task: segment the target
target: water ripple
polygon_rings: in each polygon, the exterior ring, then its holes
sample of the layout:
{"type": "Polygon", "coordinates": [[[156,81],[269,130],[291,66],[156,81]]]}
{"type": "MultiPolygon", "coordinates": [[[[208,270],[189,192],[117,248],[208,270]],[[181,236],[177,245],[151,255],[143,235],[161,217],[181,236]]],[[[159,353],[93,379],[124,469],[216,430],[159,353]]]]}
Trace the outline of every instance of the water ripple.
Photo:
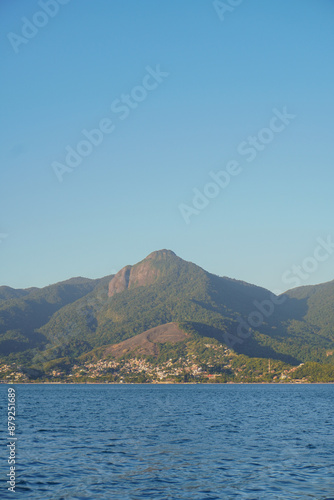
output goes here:
{"type": "MultiPolygon", "coordinates": [[[[31,500],[142,500],[302,500],[334,500],[333,432],[334,422],[332,403],[334,385],[297,386],[240,385],[165,385],[161,386],[139,385],[25,385],[17,386],[17,482],[15,498],[31,500]],[[34,401],[39,402],[37,411],[34,401]]],[[[2,487],[1,498],[14,498],[12,493],[2,487]]],[[[2,477],[7,477],[7,463],[1,466],[2,477]]],[[[6,387],[2,385],[2,402],[5,398],[6,387]]],[[[1,443],[3,450],[7,443],[2,436],[1,443]]]]}

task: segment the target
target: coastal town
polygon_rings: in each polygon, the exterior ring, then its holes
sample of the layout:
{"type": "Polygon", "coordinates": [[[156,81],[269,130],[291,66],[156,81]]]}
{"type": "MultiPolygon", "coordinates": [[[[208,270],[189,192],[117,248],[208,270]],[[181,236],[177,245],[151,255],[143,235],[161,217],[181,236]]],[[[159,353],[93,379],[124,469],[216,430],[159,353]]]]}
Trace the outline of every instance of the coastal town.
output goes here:
{"type": "Polygon", "coordinates": [[[71,364],[70,360],[63,358],[56,363],[46,364],[44,370],[34,367],[29,369],[20,367],[17,363],[7,364],[0,364],[0,383],[121,383],[232,383],[263,382],[284,383],[289,382],[300,383],[309,382],[306,377],[298,379],[294,375],[297,369],[301,367],[303,363],[296,367],[290,367],[283,369],[282,363],[257,359],[252,367],[247,367],[247,363],[242,364],[243,360],[232,351],[223,345],[205,344],[206,348],[213,354],[206,363],[199,362],[195,353],[184,358],[171,359],[158,363],[154,360],[141,357],[134,357],[122,359],[101,359],[71,364]]]}

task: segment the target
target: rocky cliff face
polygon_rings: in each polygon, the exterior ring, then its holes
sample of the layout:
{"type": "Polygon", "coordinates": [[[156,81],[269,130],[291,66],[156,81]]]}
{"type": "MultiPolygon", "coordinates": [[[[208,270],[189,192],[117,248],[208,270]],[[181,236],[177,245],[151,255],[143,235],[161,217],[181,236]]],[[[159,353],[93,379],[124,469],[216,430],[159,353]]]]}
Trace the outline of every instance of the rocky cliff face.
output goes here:
{"type": "Polygon", "coordinates": [[[120,270],[109,283],[109,289],[108,296],[111,297],[117,293],[120,293],[129,288],[133,288],[152,284],[157,281],[162,274],[161,268],[155,265],[162,261],[165,261],[171,257],[177,258],[176,254],[169,250],[159,250],[161,251],[156,251],[147,256],[144,260],[133,266],[127,266],[120,270]]]}
{"type": "Polygon", "coordinates": [[[120,270],[112,279],[109,284],[108,296],[111,297],[116,293],[120,293],[128,288],[131,269],[131,266],[126,266],[120,270]]]}

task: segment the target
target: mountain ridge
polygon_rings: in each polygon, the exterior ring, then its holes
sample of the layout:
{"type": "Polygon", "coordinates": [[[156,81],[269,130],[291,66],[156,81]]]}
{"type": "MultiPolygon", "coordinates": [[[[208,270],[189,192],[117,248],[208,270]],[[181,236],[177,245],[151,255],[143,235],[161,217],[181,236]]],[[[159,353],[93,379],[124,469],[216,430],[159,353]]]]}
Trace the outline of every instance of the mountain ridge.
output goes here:
{"type": "MultiPolygon", "coordinates": [[[[275,359],[279,362],[297,364],[301,362],[332,363],[332,354],[328,355],[334,348],[334,281],[311,287],[302,287],[286,292],[279,297],[264,288],[242,281],[209,273],[195,264],[184,260],[168,249],[163,249],[151,253],[138,263],[124,267],[116,274],[94,280],[81,277],[74,278],[39,289],[34,288],[29,291],[0,287],[0,361],[14,361],[24,365],[43,366],[53,360],[68,357],[73,360],[108,347],[118,345],[130,339],[127,345],[132,345],[132,339],[152,329],[172,324],[204,345],[202,339],[206,338],[225,346],[240,356],[275,359]]],[[[165,349],[177,349],[167,342],[165,349]]],[[[179,340],[181,346],[191,341],[179,340]]],[[[161,348],[155,347],[156,356],[161,348]]]]}

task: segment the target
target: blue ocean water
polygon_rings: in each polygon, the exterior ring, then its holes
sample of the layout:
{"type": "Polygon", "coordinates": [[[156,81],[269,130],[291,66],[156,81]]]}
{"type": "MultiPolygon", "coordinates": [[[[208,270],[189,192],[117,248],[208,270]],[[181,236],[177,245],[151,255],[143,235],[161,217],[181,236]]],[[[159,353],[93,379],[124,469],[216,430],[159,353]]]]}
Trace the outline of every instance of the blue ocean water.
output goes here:
{"type": "Polygon", "coordinates": [[[187,500],[242,499],[253,500],[334,499],[334,385],[54,385],[16,385],[17,409],[17,484],[15,493],[9,492],[6,483],[8,470],[7,457],[7,385],[0,385],[1,409],[1,498],[45,500],[75,499],[138,500],[187,500]]]}

